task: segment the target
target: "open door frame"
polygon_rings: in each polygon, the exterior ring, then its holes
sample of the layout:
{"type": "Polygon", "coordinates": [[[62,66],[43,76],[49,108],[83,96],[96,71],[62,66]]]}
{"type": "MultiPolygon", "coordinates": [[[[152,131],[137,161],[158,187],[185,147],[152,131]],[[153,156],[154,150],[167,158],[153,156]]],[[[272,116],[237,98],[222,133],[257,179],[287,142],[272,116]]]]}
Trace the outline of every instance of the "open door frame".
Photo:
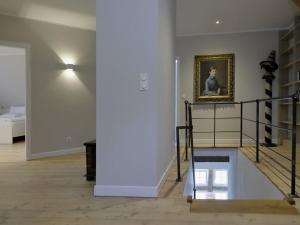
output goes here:
{"type": "Polygon", "coordinates": [[[26,161],[29,161],[31,158],[31,108],[32,110],[31,103],[31,44],[12,42],[0,41],[0,45],[10,47],[22,48],[25,49],[26,65],[26,93],[26,123],[25,121],[26,127],[25,133],[26,145],[26,161]]]}

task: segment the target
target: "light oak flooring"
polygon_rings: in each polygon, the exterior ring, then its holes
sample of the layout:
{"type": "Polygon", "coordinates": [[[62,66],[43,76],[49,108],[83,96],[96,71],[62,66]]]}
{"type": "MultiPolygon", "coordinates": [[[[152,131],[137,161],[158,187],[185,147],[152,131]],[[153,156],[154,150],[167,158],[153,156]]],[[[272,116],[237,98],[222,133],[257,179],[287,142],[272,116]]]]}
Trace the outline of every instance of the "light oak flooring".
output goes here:
{"type": "Polygon", "coordinates": [[[12,162],[10,163],[24,162],[26,158],[25,143],[23,142],[19,143],[18,143],[11,145],[0,145],[0,163],[5,163],[12,162]]]}
{"type": "MultiPolygon", "coordinates": [[[[209,225],[239,225],[243,224],[260,225],[285,225],[300,224],[300,216],[294,215],[268,215],[233,213],[222,214],[213,212],[209,213],[190,213],[189,205],[184,198],[177,198],[171,194],[169,188],[162,192],[161,197],[156,199],[118,198],[95,198],[93,195],[94,182],[86,182],[83,176],[85,173],[85,158],[84,154],[79,154],[42,160],[38,160],[27,162],[20,160],[13,148],[7,149],[1,145],[0,157],[0,225],[97,225],[169,225],[179,225],[185,224],[194,225],[198,224],[209,225]]],[[[172,175],[175,171],[171,171],[170,179],[166,182],[172,183],[172,175]]]]}
{"type": "Polygon", "coordinates": [[[192,202],[191,207],[191,212],[203,213],[204,212],[210,212],[213,210],[220,213],[232,213],[237,212],[241,213],[264,214],[288,214],[290,215],[299,214],[296,208],[291,205],[285,200],[228,200],[224,201],[220,200],[198,200],[192,202]]]}

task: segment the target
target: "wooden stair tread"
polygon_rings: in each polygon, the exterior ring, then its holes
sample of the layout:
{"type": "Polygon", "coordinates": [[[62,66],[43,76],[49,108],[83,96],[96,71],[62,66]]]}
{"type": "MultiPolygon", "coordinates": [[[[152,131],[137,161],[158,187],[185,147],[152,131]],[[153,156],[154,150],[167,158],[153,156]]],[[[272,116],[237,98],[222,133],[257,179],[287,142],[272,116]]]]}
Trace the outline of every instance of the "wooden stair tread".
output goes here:
{"type": "Polygon", "coordinates": [[[261,214],[285,214],[292,215],[299,214],[296,208],[291,205],[285,200],[193,200],[190,206],[190,211],[193,213],[238,213],[261,214]]]}

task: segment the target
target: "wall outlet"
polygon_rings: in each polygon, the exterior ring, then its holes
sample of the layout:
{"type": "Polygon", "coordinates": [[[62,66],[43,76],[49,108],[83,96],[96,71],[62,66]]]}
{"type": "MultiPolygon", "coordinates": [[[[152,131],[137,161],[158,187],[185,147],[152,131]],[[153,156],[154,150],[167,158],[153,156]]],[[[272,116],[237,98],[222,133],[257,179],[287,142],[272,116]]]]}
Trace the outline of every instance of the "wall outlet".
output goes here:
{"type": "Polygon", "coordinates": [[[69,143],[73,142],[72,141],[72,137],[71,136],[67,136],[66,138],[66,142],[69,143]]]}

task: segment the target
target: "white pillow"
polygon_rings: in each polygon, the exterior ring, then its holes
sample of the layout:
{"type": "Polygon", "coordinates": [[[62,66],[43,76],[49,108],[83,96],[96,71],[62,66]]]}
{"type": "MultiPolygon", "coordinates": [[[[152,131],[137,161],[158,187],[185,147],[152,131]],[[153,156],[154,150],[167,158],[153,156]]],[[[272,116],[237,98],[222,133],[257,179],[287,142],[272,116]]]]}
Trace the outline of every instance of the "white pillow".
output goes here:
{"type": "Polygon", "coordinates": [[[19,114],[25,114],[25,106],[11,106],[10,109],[10,113],[19,114]]]}

